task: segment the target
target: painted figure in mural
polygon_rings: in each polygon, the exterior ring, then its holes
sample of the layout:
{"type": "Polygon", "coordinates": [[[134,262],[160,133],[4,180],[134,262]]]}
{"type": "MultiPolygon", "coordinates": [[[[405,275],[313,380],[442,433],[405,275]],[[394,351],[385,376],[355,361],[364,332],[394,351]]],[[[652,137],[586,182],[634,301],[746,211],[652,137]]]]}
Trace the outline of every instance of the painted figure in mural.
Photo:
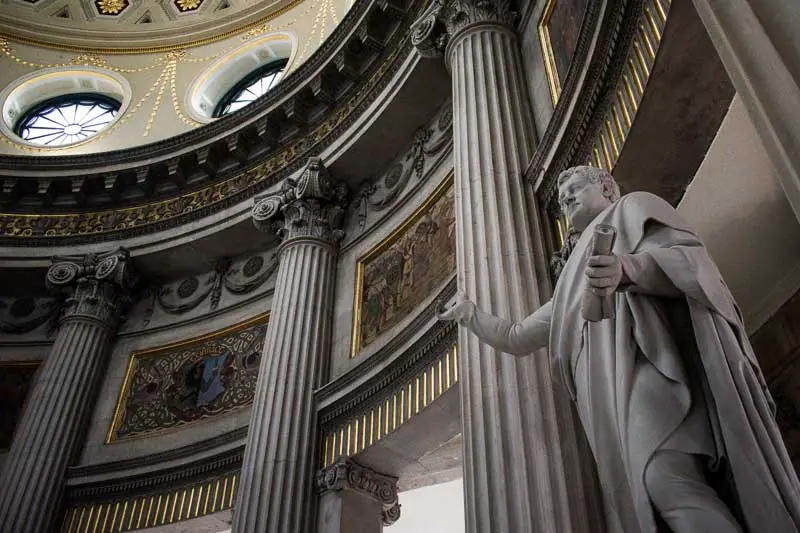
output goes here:
{"type": "Polygon", "coordinates": [[[226,388],[223,382],[223,371],[230,355],[230,351],[226,350],[219,354],[209,354],[204,357],[203,374],[197,396],[197,408],[211,404],[218,396],[225,392],[226,388]]]}
{"type": "Polygon", "coordinates": [[[671,532],[800,532],[800,485],[775,423],[773,403],[747,337],[740,314],[718,270],[697,235],[668,203],[648,193],[632,193],[619,199],[619,189],[610,174],[592,167],[575,167],[559,175],[559,203],[571,226],[582,232],[558,280],[552,299],[519,324],[483,313],[460,294],[455,304],[439,314],[441,320],[455,320],[498,350],[522,356],[549,345],[553,368],[572,395],[595,458],[609,513],[610,528],[627,532],[657,532],[666,524],[671,532]],[[612,295],[614,316],[591,323],[582,317],[581,305],[585,292],[599,296],[612,295]],[[617,235],[610,255],[593,255],[592,234],[599,223],[615,227],[617,235]]]}
{"type": "Polygon", "coordinates": [[[381,334],[398,323],[453,274],[455,267],[454,214],[452,187],[449,188],[426,209],[379,253],[371,258],[364,266],[362,291],[360,295],[361,302],[360,347],[366,346],[381,334]]]}

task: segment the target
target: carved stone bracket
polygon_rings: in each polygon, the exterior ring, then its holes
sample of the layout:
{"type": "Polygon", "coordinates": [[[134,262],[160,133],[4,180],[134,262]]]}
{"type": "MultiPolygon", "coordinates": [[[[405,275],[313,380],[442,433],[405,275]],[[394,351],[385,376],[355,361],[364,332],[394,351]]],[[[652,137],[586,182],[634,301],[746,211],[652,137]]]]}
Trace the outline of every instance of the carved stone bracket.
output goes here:
{"type": "Polygon", "coordinates": [[[354,490],[367,494],[376,499],[381,504],[382,512],[382,520],[385,525],[391,525],[399,519],[401,506],[398,502],[397,485],[397,478],[379,474],[346,458],[340,458],[339,460],[326,468],[318,471],[316,477],[316,486],[318,494],[322,494],[333,491],[354,490]]]}
{"type": "Polygon", "coordinates": [[[319,158],[314,157],[309,159],[298,180],[286,179],[280,193],[256,199],[253,210],[253,220],[256,227],[264,232],[275,228],[284,242],[297,238],[316,238],[336,245],[344,234],[341,228],[347,191],[344,185],[332,179],[327,169],[319,158]]]}
{"type": "Polygon", "coordinates": [[[512,26],[516,15],[511,9],[511,0],[434,0],[418,19],[411,25],[411,37],[412,43],[418,50],[423,57],[437,57],[443,54],[449,40],[466,27],[478,23],[494,23],[512,26]]]}
{"type": "Polygon", "coordinates": [[[128,251],[123,249],[112,252],[75,257],[60,257],[55,259],[46,276],[47,285],[51,290],[68,293],[61,310],[61,321],[76,317],[85,317],[92,318],[110,326],[116,325],[130,301],[130,290],[136,280],[128,251]]]}

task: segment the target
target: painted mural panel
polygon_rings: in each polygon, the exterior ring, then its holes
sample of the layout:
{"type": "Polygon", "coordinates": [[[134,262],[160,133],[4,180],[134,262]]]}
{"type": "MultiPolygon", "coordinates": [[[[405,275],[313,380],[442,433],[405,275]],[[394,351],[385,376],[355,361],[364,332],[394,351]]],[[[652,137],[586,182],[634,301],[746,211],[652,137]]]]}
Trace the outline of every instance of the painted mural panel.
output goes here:
{"type": "Polygon", "coordinates": [[[10,449],[15,428],[20,419],[26,398],[32,386],[35,374],[39,366],[38,362],[12,362],[0,363],[0,413],[0,451],[6,451],[10,449]]]}
{"type": "Polygon", "coordinates": [[[201,419],[212,417],[252,404],[267,324],[266,314],[243,323],[199,338],[157,348],[132,353],[112,424],[107,438],[108,442],[152,434],[162,430],[184,426],[201,419]]]}
{"type": "Polygon", "coordinates": [[[582,23],[588,6],[588,0],[549,0],[541,19],[539,29],[541,43],[545,58],[546,69],[550,84],[553,101],[557,101],[568,72],[577,45],[582,23]]]}
{"type": "Polygon", "coordinates": [[[353,356],[407,316],[439,287],[453,275],[456,266],[455,243],[455,223],[452,178],[448,178],[421,207],[390,236],[358,261],[357,271],[353,341],[353,356]]]}

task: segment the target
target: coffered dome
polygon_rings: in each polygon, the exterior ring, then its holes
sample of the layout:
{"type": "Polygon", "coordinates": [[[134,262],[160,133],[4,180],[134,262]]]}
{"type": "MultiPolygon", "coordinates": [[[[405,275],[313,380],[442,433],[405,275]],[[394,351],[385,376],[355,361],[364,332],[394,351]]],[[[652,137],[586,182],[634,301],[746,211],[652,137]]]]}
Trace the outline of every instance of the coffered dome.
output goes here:
{"type": "Polygon", "coordinates": [[[223,39],[231,34],[254,27],[300,3],[299,0],[189,0],[1,0],[0,31],[32,44],[46,44],[72,50],[83,48],[123,51],[133,48],[147,48],[154,51],[160,48],[191,45],[223,39]]]}

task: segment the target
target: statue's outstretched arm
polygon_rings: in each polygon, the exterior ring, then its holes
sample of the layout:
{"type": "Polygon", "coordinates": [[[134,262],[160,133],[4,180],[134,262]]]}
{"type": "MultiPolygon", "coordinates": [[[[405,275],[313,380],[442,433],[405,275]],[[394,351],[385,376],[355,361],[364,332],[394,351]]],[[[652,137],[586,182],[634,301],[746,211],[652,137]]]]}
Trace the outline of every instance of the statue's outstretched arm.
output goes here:
{"type": "Polygon", "coordinates": [[[449,308],[443,310],[437,315],[440,320],[454,320],[475,334],[480,340],[501,351],[519,356],[525,356],[540,348],[547,346],[550,331],[551,313],[551,302],[549,301],[532,314],[520,322],[514,322],[485,313],[477,309],[474,303],[468,300],[460,293],[455,304],[449,308]]]}

